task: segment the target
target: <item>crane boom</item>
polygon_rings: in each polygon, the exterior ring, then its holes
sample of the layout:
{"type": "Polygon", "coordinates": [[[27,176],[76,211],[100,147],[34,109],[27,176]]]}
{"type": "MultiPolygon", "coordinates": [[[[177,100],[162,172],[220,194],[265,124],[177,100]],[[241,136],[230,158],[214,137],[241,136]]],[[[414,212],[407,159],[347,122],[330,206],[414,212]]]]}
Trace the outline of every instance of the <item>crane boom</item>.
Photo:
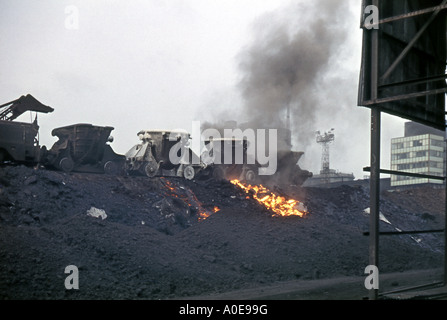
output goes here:
{"type": "Polygon", "coordinates": [[[37,112],[46,113],[53,112],[54,109],[41,103],[31,95],[27,94],[26,96],[22,96],[19,98],[10,102],[0,105],[0,120],[12,121],[27,111],[33,111],[37,112]]]}

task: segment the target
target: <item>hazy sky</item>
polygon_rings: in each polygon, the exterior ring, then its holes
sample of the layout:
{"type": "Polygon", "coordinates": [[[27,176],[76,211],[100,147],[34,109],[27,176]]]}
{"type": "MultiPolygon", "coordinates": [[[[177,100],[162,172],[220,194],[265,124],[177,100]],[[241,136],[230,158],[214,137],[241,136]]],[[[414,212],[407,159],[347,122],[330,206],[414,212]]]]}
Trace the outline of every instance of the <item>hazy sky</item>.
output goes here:
{"type": "MultiPolygon", "coordinates": [[[[264,28],[274,31],[277,25],[287,26],[292,34],[311,27],[313,19],[320,19],[319,23],[341,40],[331,51],[331,55],[319,76],[317,84],[309,88],[318,95],[313,118],[307,122],[294,112],[291,122],[304,121],[309,132],[326,131],[335,128],[335,141],[331,148],[331,168],[363,178],[362,167],[369,165],[369,109],[357,107],[357,91],[361,49],[360,1],[343,0],[350,4],[341,10],[334,10],[341,0],[299,1],[271,0],[132,0],[125,1],[87,0],[13,0],[0,2],[0,105],[29,93],[45,104],[56,109],[53,113],[39,115],[41,144],[50,148],[57,139],[50,135],[53,128],[79,123],[89,123],[116,128],[112,133],[115,139],[112,146],[117,153],[124,153],[138,142],[137,132],[142,129],[170,129],[181,128],[191,131],[191,124],[194,120],[218,122],[232,119],[239,120],[239,111],[244,104],[240,86],[241,79],[246,76],[241,68],[241,59],[254,43],[262,40],[264,28]],[[326,6],[326,15],[318,16],[320,6],[326,6]],[[337,16],[331,17],[332,10],[337,16]]],[[[383,115],[383,138],[382,167],[389,168],[389,139],[403,135],[403,120],[383,115]]],[[[293,150],[306,152],[299,164],[303,168],[317,173],[320,169],[321,147],[314,143],[303,145],[294,144],[293,150]]],[[[31,116],[27,115],[19,119],[27,122],[31,116]]]]}

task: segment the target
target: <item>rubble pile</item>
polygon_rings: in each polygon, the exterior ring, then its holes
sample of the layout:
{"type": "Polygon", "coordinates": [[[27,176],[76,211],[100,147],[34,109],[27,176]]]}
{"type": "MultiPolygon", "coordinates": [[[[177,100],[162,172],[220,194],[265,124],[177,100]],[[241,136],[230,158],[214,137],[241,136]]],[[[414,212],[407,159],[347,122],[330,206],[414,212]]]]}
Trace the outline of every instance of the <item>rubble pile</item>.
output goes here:
{"type": "MultiPolygon", "coordinates": [[[[296,216],[284,217],[275,216],[243,191],[228,181],[210,179],[189,181],[181,178],[156,178],[99,174],[65,173],[27,167],[3,165],[0,169],[0,299],[166,299],[219,293],[297,279],[328,279],[338,276],[362,276],[368,263],[368,238],[362,234],[368,230],[369,191],[362,187],[342,186],[334,189],[302,188],[294,186],[277,186],[275,191],[301,201],[306,205],[308,213],[303,217],[296,216]],[[79,290],[67,290],[64,285],[65,268],[70,265],[77,266],[79,271],[79,290]]],[[[387,221],[381,220],[381,230],[443,229],[443,190],[431,189],[408,192],[383,193],[380,210],[387,221]],[[422,201],[419,206],[415,205],[420,193],[422,201]]],[[[381,237],[381,272],[393,272],[441,267],[443,259],[443,233],[381,237]]]]}

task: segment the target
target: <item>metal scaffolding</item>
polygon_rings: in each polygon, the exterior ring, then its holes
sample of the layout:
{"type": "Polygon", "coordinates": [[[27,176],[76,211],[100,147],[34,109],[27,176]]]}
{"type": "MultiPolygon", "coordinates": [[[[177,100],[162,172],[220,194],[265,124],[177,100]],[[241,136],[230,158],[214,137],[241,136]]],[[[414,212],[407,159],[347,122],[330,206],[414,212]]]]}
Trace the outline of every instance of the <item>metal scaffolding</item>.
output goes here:
{"type": "Polygon", "coordinates": [[[321,170],[321,174],[329,173],[330,171],[330,145],[335,139],[334,130],[333,128],[328,132],[326,132],[322,134],[318,130],[317,133],[316,142],[320,144],[322,147],[321,170]]]}
{"type": "MultiPolygon", "coordinates": [[[[391,1],[379,0],[364,0],[362,6],[363,51],[359,87],[359,98],[358,105],[371,108],[371,142],[370,166],[364,169],[370,172],[370,191],[369,264],[379,267],[379,225],[380,173],[410,175],[410,173],[380,169],[381,149],[381,113],[383,112],[411,120],[445,131],[445,94],[447,90],[446,81],[446,18],[447,0],[434,0],[430,1],[414,0],[391,1]],[[366,7],[378,9],[380,19],[372,24],[366,24],[366,7]]],[[[447,286],[447,217],[443,231],[445,243],[443,281],[434,285],[447,286]]],[[[379,289],[371,289],[369,299],[379,299],[379,289]]],[[[412,230],[413,233],[432,232],[439,232],[439,230],[412,230]]],[[[434,176],[429,178],[446,181],[445,177],[434,176]]]]}

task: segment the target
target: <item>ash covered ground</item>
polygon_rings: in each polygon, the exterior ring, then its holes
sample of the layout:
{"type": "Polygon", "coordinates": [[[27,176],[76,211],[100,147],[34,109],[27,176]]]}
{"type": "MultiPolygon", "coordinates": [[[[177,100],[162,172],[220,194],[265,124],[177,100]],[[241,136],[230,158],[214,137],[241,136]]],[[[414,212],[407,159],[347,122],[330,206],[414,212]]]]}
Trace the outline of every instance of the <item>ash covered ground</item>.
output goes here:
{"type": "MultiPolygon", "coordinates": [[[[154,178],[75,173],[70,174],[21,166],[2,166],[0,170],[0,299],[175,299],[216,294],[274,284],[282,281],[327,279],[346,276],[364,276],[364,270],[368,264],[368,238],[363,235],[369,224],[368,215],[364,210],[369,207],[369,189],[359,186],[343,186],[331,189],[276,186],[275,191],[304,202],[310,212],[304,217],[277,217],[228,181],[204,180],[187,181],[174,178],[154,178]],[[79,271],[79,290],[66,290],[64,283],[67,276],[64,272],[67,265],[76,265],[79,271]],[[106,219],[89,216],[87,212],[91,207],[104,210],[107,215],[106,219]],[[207,218],[201,220],[200,213],[212,214],[207,218]],[[215,206],[221,210],[216,213],[212,213],[215,206]]],[[[433,229],[443,229],[444,189],[421,188],[414,190],[382,193],[381,212],[385,218],[380,225],[382,231],[433,229]]],[[[443,234],[422,234],[381,237],[380,261],[382,273],[438,268],[443,265],[443,234]]]]}

